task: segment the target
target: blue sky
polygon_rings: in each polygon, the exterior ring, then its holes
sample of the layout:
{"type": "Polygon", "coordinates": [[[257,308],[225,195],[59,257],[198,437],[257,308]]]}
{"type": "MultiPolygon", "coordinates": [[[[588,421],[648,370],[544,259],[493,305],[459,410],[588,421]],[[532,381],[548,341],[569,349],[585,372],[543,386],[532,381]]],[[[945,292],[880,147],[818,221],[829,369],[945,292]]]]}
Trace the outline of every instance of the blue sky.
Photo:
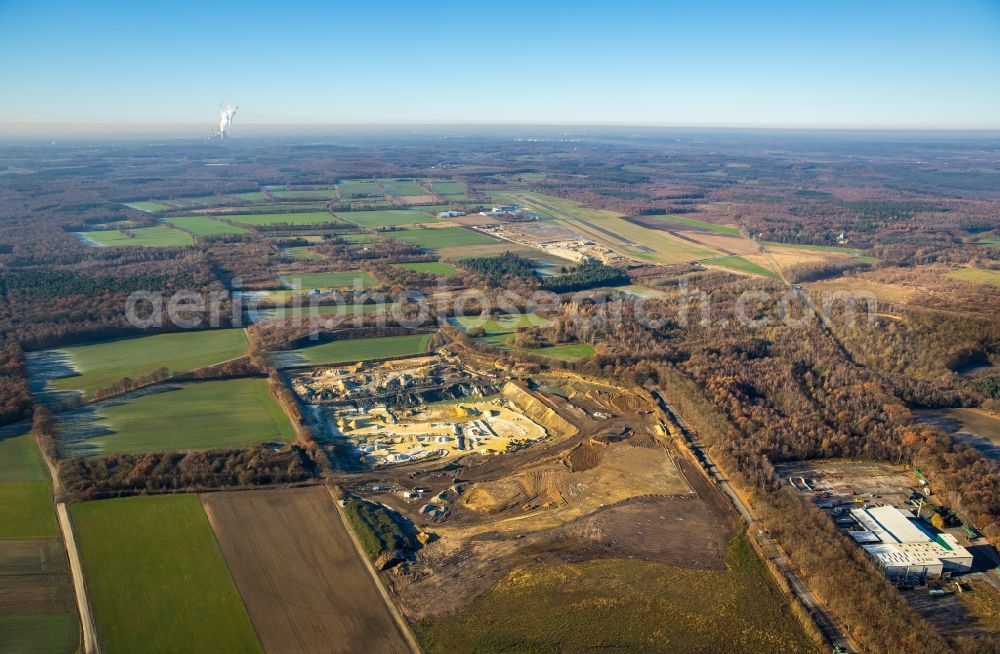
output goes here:
{"type": "Polygon", "coordinates": [[[0,0],[0,123],[15,131],[30,123],[52,129],[112,123],[124,130],[137,125],[211,126],[222,100],[240,105],[237,125],[377,123],[580,123],[821,127],[1000,128],[1000,0],[781,2],[570,2],[307,2],[81,2],[0,0]]]}

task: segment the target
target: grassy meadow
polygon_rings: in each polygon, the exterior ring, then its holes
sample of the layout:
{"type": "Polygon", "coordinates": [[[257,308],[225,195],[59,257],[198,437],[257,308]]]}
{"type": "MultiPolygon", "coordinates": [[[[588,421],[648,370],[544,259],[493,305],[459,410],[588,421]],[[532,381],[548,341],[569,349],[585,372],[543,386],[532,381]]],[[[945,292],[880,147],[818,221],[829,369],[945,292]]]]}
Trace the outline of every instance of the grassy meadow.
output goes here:
{"type": "Polygon", "coordinates": [[[780,279],[780,276],[775,272],[739,256],[728,256],[701,261],[703,264],[716,266],[736,271],[748,273],[773,279],[780,279]]]}
{"type": "Polygon", "coordinates": [[[452,276],[461,275],[462,273],[449,265],[439,262],[417,262],[413,263],[403,263],[391,264],[395,267],[410,269],[418,272],[448,277],[452,276]]]}
{"type": "Polygon", "coordinates": [[[586,358],[594,354],[595,350],[590,344],[582,343],[563,344],[538,348],[526,348],[515,346],[513,342],[513,334],[498,333],[486,336],[480,340],[500,348],[567,362],[575,362],[586,358]]]}
{"type": "Polygon", "coordinates": [[[717,652],[721,654],[744,654],[748,652],[816,653],[818,649],[811,643],[790,610],[785,599],[744,535],[738,536],[730,545],[726,570],[692,569],[625,559],[601,559],[572,564],[537,564],[513,570],[487,593],[453,616],[415,625],[418,638],[428,653],[555,652],[607,651],[612,652],[717,652]]]}
{"type": "Polygon", "coordinates": [[[344,271],[320,273],[297,273],[285,275],[280,278],[288,288],[311,289],[351,288],[357,283],[366,288],[376,285],[376,281],[365,271],[357,270],[353,271],[344,271]]]}
{"type": "Polygon", "coordinates": [[[946,273],[944,276],[948,278],[1000,287],[1000,270],[992,270],[967,267],[969,268],[963,268],[946,273]]]}
{"type": "Polygon", "coordinates": [[[323,257],[311,246],[293,246],[291,247],[282,248],[282,253],[288,257],[295,261],[304,261],[321,260],[323,257]]]}
{"type": "Polygon", "coordinates": [[[666,221],[676,223],[680,226],[688,226],[707,230],[726,235],[738,237],[742,235],[737,227],[726,226],[677,215],[668,214],[660,216],[652,216],[652,218],[661,218],[666,221]]]}
{"type": "Polygon", "coordinates": [[[474,328],[482,328],[485,332],[482,341],[503,349],[521,352],[567,362],[578,361],[594,354],[595,350],[589,343],[575,343],[536,348],[524,348],[513,345],[514,333],[517,329],[547,325],[552,321],[532,313],[499,316],[495,318],[488,318],[480,316],[461,316],[452,318],[450,322],[465,331],[474,328]]]}

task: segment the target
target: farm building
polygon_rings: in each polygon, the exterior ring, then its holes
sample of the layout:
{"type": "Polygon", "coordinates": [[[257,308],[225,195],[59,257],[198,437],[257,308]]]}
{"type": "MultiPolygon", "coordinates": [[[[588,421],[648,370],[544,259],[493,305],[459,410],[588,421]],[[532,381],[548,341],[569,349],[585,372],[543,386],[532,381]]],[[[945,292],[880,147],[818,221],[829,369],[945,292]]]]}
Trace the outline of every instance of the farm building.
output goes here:
{"type": "Polygon", "coordinates": [[[851,511],[852,518],[863,528],[849,533],[880,566],[888,577],[895,579],[913,577],[939,577],[946,573],[963,573],[971,570],[973,555],[958,543],[954,537],[947,533],[933,534],[921,526],[910,511],[889,506],[868,508],[858,508],[851,511]]]}

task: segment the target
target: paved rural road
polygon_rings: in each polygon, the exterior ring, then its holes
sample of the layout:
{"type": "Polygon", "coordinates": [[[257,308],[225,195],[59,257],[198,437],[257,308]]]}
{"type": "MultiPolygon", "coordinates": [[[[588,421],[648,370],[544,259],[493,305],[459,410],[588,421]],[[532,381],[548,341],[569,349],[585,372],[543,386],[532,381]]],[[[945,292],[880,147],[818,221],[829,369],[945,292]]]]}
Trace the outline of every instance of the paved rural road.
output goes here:
{"type": "Polygon", "coordinates": [[[69,560],[71,572],[81,620],[83,636],[83,654],[100,654],[101,650],[94,621],[85,586],[81,562],[73,529],[66,503],[61,502],[56,505],[57,517],[63,537],[69,560]]]}
{"type": "MultiPolygon", "coordinates": [[[[756,530],[753,535],[767,555],[782,572],[796,596],[806,609],[827,642],[845,652],[853,653],[857,651],[837,624],[831,615],[799,577],[788,557],[764,531],[756,530]]],[[[736,493],[727,480],[723,477],[703,446],[680,416],[665,400],[659,392],[654,392],[655,397],[663,410],[669,414],[684,434],[685,440],[699,459],[704,461],[704,467],[714,482],[730,499],[732,504],[747,525],[756,523],[757,518],[736,493]]]]}

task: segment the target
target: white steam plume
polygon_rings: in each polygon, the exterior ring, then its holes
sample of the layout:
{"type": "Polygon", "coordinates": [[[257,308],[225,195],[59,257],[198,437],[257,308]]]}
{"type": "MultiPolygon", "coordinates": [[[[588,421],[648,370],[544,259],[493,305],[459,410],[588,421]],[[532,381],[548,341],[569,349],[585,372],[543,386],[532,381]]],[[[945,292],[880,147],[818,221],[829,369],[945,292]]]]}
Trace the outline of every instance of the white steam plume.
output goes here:
{"type": "Polygon", "coordinates": [[[225,102],[220,108],[219,137],[224,139],[229,132],[234,117],[238,108],[238,107],[225,102]]]}

